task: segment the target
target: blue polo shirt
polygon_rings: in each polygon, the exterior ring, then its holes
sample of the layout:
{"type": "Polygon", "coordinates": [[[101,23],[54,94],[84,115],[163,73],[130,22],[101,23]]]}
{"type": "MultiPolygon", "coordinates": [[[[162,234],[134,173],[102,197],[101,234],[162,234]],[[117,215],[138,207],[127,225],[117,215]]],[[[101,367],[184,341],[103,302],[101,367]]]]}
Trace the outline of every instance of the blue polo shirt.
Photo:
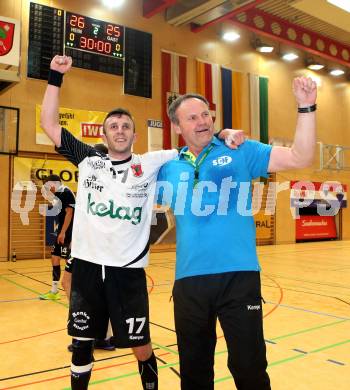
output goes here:
{"type": "Polygon", "coordinates": [[[198,173],[196,178],[194,162],[186,155],[187,147],[182,149],[177,159],[169,161],[161,168],[158,177],[158,203],[172,207],[176,220],[177,250],[176,271],[175,279],[180,279],[185,277],[236,271],[260,271],[256,250],[255,233],[255,225],[251,209],[252,189],[251,180],[262,176],[266,177],[272,147],[249,139],[236,150],[229,149],[220,141],[214,137],[211,143],[197,157],[196,162],[202,161],[198,169],[198,173]]]}

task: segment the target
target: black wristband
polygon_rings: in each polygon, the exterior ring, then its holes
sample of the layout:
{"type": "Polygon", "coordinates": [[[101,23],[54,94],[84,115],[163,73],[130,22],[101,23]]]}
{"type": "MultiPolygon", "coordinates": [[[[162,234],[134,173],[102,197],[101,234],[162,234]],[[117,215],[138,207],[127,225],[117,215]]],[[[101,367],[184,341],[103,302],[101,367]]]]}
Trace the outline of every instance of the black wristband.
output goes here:
{"type": "Polygon", "coordinates": [[[62,81],[63,83],[63,78],[64,74],[58,71],[51,69],[50,68],[48,79],[48,83],[49,85],[53,85],[57,87],[61,87],[62,81]]]}
{"type": "Polygon", "coordinates": [[[317,105],[315,104],[307,107],[299,107],[298,109],[298,113],[308,113],[316,111],[317,107],[317,105]]]}

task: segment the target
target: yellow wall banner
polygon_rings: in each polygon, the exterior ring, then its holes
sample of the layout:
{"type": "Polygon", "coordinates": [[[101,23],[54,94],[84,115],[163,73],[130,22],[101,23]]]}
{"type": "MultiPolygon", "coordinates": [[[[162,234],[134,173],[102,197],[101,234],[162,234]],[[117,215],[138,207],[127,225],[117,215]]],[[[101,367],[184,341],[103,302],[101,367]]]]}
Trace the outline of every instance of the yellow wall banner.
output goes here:
{"type": "Polygon", "coordinates": [[[264,209],[263,211],[258,212],[254,217],[256,228],[256,238],[259,239],[272,239],[273,237],[274,228],[273,224],[273,220],[271,215],[265,215],[264,209]]]}
{"type": "Polygon", "coordinates": [[[68,187],[74,192],[77,190],[78,170],[73,164],[68,161],[54,160],[50,160],[30,158],[16,157],[14,160],[14,186],[16,183],[32,181],[36,185],[41,186],[43,178],[52,174],[57,174],[60,178],[62,183],[68,187]]]}
{"type": "MultiPolygon", "coordinates": [[[[103,121],[107,114],[107,112],[70,109],[66,108],[59,108],[59,117],[60,125],[70,131],[75,137],[84,142],[90,144],[102,143],[101,135],[103,134],[103,121]]],[[[40,119],[41,105],[36,104],[36,143],[44,145],[53,145],[50,139],[49,139],[40,125],[40,119]]]]}

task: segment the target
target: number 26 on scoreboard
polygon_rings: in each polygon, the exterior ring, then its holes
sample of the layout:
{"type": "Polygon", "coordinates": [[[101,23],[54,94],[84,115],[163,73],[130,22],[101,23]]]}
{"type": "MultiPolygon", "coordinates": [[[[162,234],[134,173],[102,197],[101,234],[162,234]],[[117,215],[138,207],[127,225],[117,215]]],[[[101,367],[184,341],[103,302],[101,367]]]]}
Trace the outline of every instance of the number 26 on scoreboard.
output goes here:
{"type": "Polygon", "coordinates": [[[85,18],[83,16],[79,16],[72,14],[70,20],[70,25],[73,27],[77,27],[83,29],[85,26],[85,18]]]}

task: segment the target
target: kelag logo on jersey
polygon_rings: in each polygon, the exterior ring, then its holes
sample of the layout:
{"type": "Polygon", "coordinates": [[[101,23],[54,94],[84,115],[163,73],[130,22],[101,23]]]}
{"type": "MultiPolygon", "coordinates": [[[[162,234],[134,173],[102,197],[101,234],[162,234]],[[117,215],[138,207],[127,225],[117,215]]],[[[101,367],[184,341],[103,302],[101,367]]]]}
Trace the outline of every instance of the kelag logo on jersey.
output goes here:
{"type": "Polygon", "coordinates": [[[117,218],[123,220],[131,221],[132,224],[136,225],[141,222],[142,211],[142,207],[136,207],[133,209],[129,207],[123,206],[117,206],[114,202],[114,200],[109,200],[108,204],[100,202],[101,203],[97,203],[92,199],[92,195],[90,192],[88,195],[87,213],[101,217],[105,217],[108,216],[113,219],[117,218]]]}

